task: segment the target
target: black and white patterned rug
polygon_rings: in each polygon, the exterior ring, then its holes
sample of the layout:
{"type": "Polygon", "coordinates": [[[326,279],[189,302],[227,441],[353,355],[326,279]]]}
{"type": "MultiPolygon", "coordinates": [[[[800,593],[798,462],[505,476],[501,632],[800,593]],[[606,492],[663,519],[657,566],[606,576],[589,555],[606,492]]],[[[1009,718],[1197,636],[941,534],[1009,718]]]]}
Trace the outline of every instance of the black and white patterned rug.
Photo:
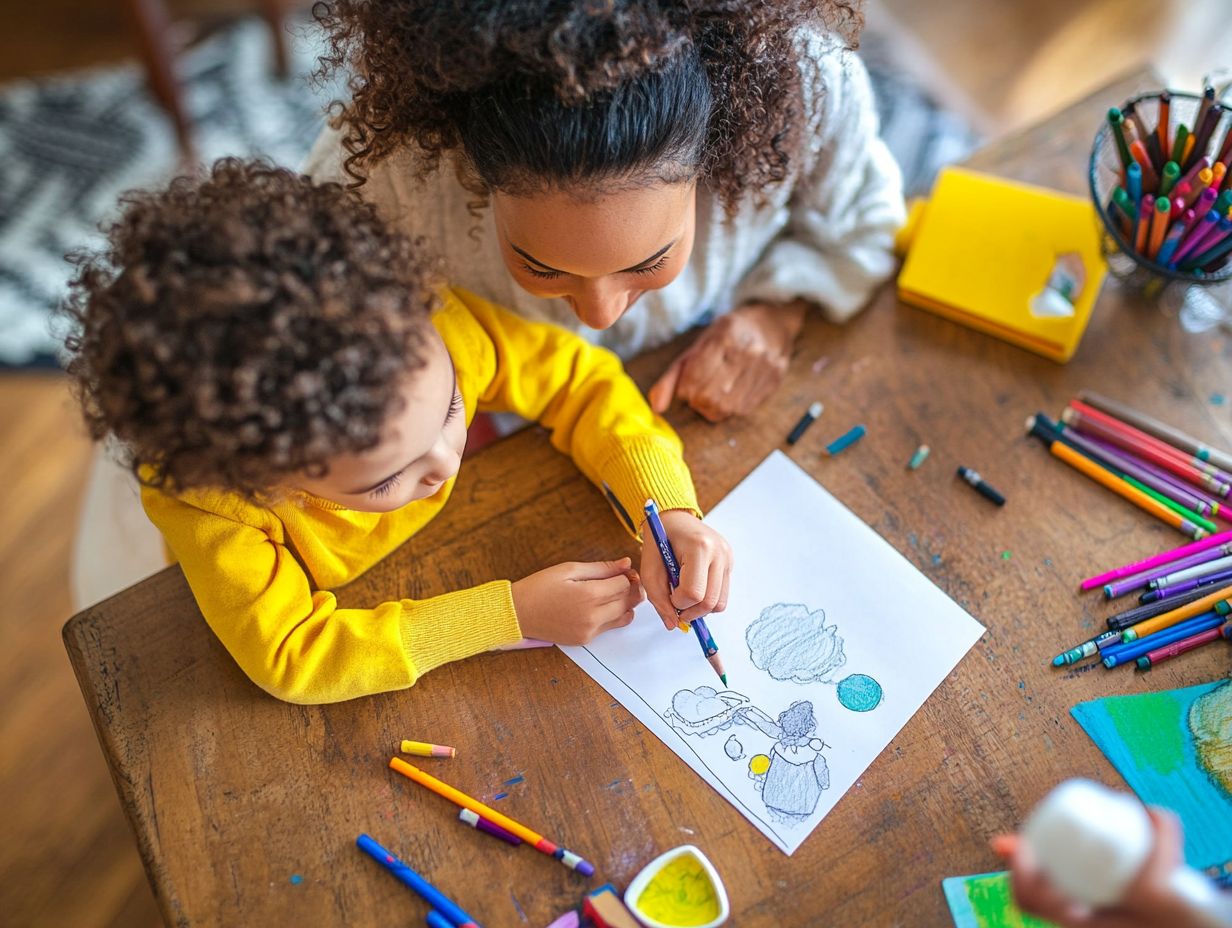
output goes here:
{"type": "MultiPolygon", "coordinates": [[[[0,368],[54,365],[60,336],[53,330],[53,309],[63,297],[70,270],[64,254],[99,242],[98,224],[113,215],[120,192],[159,185],[178,170],[177,153],[169,122],[146,88],[142,68],[132,65],[77,72],[45,80],[13,83],[0,89],[0,332],[0,368]]],[[[224,155],[264,155],[281,164],[298,166],[323,124],[325,105],[337,95],[337,86],[317,86],[309,79],[324,44],[318,31],[309,21],[289,26],[292,77],[280,81],[272,75],[270,34],[262,20],[243,20],[180,55],[176,65],[199,156],[207,162],[224,155]]],[[[941,109],[912,81],[888,67],[875,36],[865,35],[862,46],[877,94],[884,136],[903,169],[908,192],[926,191],[939,166],[966,155],[977,139],[963,121],[941,109]]]]}

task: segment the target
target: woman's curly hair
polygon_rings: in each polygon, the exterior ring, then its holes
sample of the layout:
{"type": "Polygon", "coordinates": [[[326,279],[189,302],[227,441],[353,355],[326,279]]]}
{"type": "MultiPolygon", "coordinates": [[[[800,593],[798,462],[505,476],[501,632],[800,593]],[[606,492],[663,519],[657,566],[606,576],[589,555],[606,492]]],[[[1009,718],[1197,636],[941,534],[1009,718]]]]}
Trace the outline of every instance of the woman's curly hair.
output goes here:
{"type": "Polygon", "coordinates": [[[372,207],[338,184],[321,184],[265,163],[224,159],[203,178],[179,177],[161,192],[126,194],[121,218],[107,229],[107,244],[97,253],[76,255],[77,272],[63,310],[72,323],[68,369],[93,438],[116,435],[145,482],[171,491],[216,486],[257,498],[297,472],[323,473],[327,457],[373,448],[395,401],[397,379],[422,365],[422,347],[435,297],[407,239],[391,232],[372,207]]]}
{"type": "Polygon", "coordinates": [[[798,141],[800,86],[800,28],[814,25],[853,44],[863,21],[861,0],[686,0],[682,3],[618,0],[320,0],[314,11],[331,36],[331,51],[321,59],[323,76],[349,67],[351,99],[337,111],[352,187],[364,184],[369,167],[408,145],[418,153],[423,173],[437,169],[443,154],[459,152],[471,189],[481,195],[495,189],[517,194],[569,183],[700,177],[716,192],[730,216],[747,194],[758,198],[766,186],[783,179],[798,141]]]}

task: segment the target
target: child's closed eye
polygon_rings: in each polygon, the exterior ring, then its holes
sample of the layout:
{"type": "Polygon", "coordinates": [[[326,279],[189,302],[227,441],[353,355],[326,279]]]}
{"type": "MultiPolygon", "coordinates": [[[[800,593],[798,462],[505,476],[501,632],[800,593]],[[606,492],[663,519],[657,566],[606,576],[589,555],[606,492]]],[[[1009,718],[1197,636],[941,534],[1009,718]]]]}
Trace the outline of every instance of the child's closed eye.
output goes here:
{"type": "Polygon", "coordinates": [[[443,423],[447,424],[453,420],[458,414],[464,411],[464,401],[459,391],[455,391],[445,418],[443,423]]]}
{"type": "Polygon", "coordinates": [[[370,496],[377,499],[387,496],[398,484],[403,472],[399,471],[388,478],[382,483],[370,491],[370,496]]]}

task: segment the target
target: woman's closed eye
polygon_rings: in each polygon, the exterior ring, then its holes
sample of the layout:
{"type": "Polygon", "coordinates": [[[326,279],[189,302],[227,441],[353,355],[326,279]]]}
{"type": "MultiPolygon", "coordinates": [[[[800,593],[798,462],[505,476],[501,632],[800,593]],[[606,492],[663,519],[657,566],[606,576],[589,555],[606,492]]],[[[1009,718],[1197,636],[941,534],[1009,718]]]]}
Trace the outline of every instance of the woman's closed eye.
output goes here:
{"type": "MultiPolygon", "coordinates": [[[[663,269],[667,262],[669,255],[665,254],[653,264],[628,270],[621,273],[628,273],[640,275],[647,275],[655,273],[663,269]]],[[[521,268],[532,276],[541,279],[555,279],[562,276],[562,272],[554,270],[545,270],[533,267],[526,263],[521,263],[521,268]]]]}

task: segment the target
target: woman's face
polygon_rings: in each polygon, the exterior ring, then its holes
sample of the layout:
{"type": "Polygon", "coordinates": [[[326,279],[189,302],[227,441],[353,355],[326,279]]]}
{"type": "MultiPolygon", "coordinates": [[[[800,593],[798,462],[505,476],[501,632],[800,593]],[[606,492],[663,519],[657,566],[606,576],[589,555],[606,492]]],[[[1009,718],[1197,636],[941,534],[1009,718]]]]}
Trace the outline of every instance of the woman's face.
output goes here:
{"type": "Polygon", "coordinates": [[[666,287],[687,264],[693,244],[695,224],[695,183],[661,184],[593,197],[579,198],[576,193],[552,192],[519,198],[498,192],[490,198],[505,265],[516,282],[533,296],[566,299],[581,322],[594,329],[609,329],[646,291],[666,287]]]}

